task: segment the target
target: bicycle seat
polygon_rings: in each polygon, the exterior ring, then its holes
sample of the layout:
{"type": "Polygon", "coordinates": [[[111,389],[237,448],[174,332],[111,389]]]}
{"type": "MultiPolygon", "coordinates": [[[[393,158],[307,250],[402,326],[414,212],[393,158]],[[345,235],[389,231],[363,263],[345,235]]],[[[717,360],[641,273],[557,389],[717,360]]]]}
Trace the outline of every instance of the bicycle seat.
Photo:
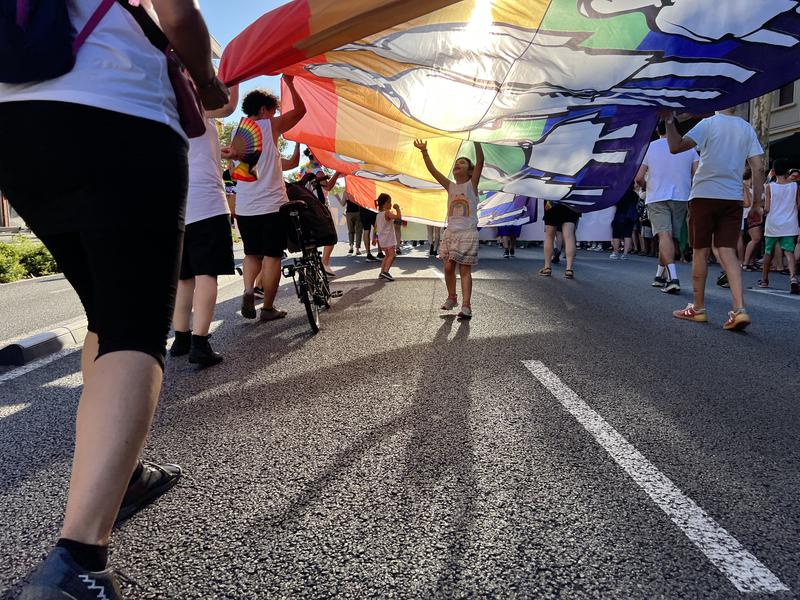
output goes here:
{"type": "Polygon", "coordinates": [[[289,211],[295,209],[302,210],[306,208],[307,206],[306,202],[301,200],[291,200],[281,206],[280,210],[281,212],[285,211],[289,211]]]}

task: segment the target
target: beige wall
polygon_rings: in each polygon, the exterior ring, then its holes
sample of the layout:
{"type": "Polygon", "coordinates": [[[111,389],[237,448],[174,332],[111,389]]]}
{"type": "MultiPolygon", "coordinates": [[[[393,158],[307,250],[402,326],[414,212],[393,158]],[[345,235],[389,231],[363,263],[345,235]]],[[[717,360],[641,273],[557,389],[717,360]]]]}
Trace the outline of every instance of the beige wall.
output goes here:
{"type": "Polygon", "coordinates": [[[800,81],[794,82],[794,102],[788,105],[782,107],[778,107],[778,92],[775,92],[774,106],[771,118],[770,131],[770,136],[772,141],[777,140],[800,131],[800,90],[800,81]]]}

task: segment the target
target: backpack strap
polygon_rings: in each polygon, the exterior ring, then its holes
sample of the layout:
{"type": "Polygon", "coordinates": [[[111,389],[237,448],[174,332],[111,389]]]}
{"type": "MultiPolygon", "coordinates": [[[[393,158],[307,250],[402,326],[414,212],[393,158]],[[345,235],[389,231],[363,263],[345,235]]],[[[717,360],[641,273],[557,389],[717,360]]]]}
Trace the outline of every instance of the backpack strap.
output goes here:
{"type": "Polygon", "coordinates": [[[135,6],[131,5],[127,0],[118,0],[121,5],[130,13],[137,22],[145,35],[152,45],[166,54],[170,46],[170,42],[162,30],[153,20],[145,9],[140,4],[135,6]]]}
{"type": "Polygon", "coordinates": [[[73,56],[77,55],[78,51],[108,12],[117,0],[103,0],[99,6],[91,16],[81,31],[75,39],[73,43],[73,56]]]}

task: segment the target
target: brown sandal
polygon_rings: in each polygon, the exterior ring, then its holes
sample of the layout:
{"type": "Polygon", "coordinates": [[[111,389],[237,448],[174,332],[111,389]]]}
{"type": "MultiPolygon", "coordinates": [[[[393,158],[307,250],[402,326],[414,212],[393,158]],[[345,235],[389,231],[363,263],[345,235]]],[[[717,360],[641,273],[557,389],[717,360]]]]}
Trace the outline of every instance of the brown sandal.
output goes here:
{"type": "Polygon", "coordinates": [[[572,269],[567,269],[564,274],[564,277],[567,279],[574,279],[574,270],[572,269]]]}
{"type": "Polygon", "coordinates": [[[544,267],[538,271],[538,275],[548,277],[552,275],[552,268],[548,267],[544,267]]]}

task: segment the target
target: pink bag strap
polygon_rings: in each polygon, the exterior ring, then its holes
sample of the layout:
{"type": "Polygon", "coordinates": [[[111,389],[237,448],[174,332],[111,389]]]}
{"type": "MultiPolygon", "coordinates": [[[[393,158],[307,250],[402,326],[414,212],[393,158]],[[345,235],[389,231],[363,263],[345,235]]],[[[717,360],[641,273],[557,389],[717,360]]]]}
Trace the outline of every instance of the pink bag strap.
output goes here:
{"type": "Polygon", "coordinates": [[[102,0],[101,5],[97,8],[73,42],[73,55],[77,55],[78,51],[108,12],[117,0],[102,0]]]}

